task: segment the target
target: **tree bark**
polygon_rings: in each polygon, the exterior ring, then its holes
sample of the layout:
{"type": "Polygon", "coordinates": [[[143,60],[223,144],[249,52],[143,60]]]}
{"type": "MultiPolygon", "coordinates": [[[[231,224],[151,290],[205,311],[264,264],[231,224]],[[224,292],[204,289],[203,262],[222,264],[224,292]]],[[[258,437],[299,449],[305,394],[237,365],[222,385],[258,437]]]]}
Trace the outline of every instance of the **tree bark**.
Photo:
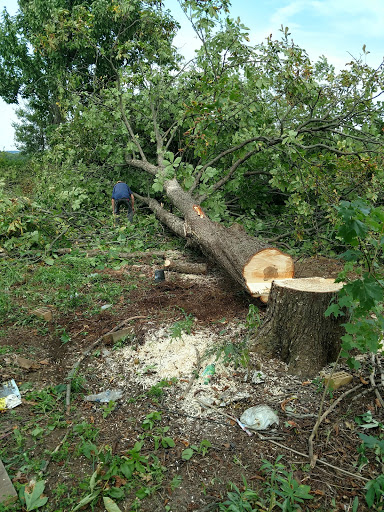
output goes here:
{"type": "Polygon", "coordinates": [[[341,324],[345,322],[345,317],[323,316],[326,310],[343,285],[342,283],[335,283],[333,279],[315,278],[289,279],[272,283],[268,306],[265,319],[252,344],[251,351],[262,352],[279,357],[289,365],[289,372],[305,378],[314,376],[325,366],[331,362],[335,361],[340,350],[341,338],[345,331],[341,324]]]}
{"type": "Polygon", "coordinates": [[[281,279],[292,278],[294,273],[294,266],[292,258],[275,247],[247,234],[240,224],[234,224],[229,228],[219,223],[210,220],[200,206],[196,204],[192,195],[182,189],[175,178],[164,183],[164,189],[168,198],[179,211],[183,219],[165,211],[158,202],[153,199],[137,196],[148,204],[158,218],[177,234],[189,240],[191,245],[198,246],[207,257],[223,269],[252,296],[259,297],[268,294],[271,283],[274,279],[281,279]]]}

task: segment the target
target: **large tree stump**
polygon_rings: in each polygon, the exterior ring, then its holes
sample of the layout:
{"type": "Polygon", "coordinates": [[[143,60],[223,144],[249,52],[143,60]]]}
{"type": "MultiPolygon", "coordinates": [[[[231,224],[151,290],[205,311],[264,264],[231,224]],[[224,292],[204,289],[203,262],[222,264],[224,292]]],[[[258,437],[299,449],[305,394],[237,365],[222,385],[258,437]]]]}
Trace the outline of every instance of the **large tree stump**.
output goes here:
{"type": "Polygon", "coordinates": [[[303,377],[313,377],[325,366],[331,362],[335,361],[340,350],[341,338],[345,331],[341,324],[345,321],[345,317],[323,316],[326,310],[341,288],[343,283],[335,283],[334,279],[325,279],[317,277],[312,278],[288,279],[272,283],[265,320],[258,332],[250,350],[263,352],[280,358],[289,365],[289,372],[303,377]]]}

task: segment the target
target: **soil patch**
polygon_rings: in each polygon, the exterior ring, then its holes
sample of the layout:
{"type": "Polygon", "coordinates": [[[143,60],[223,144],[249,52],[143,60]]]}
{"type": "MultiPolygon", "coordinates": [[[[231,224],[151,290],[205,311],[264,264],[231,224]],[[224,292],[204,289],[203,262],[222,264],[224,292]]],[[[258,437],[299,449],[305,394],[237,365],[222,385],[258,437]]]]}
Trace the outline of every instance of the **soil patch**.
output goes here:
{"type": "MultiPolygon", "coordinates": [[[[79,374],[83,378],[84,392],[72,394],[73,415],[67,419],[73,424],[85,421],[100,430],[99,443],[111,447],[112,453],[122,455],[135,445],[147,415],[155,411],[162,412],[161,425],[169,427],[167,434],[175,440],[175,445],[158,451],[158,455],[167,472],[161,491],[142,501],[140,510],[146,512],[169,511],[217,510],[216,504],[226,497],[229,481],[243,489],[243,476],[251,487],[264,484],[266,476],[259,470],[264,461],[275,462],[279,454],[284,456],[282,461],[298,483],[311,486],[313,498],[304,510],[348,510],[355,496],[359,495],[362,510],[366,509],[361,491],[364,482],[355,478],[358,464],[359,429],[353,418],[370,411],[376,416],[383,416],[373,394],[358,396],[358,392],[340,403],[321,428],[315,443],[316,455],[332,466],[318,464],[312,469],[307,465],[308,439],[315,422],[321,397],[320,379],[305,383],[288,373],[282,361],[265,359],[253,353],[247,360],[244,351],[249,333],[245,325],[250,304],[260,307],[259,314],[263,318],[265,308],[218,271],[212,269],[207,276],[194,277],[168,272],[164,282],[154,283],[154,268],[149,265],[126,266],[119,271],[103,270],[97,272],[110,272],[123,283],[133,277],[141,279],[136,289],[123,294],[114,306],[90,317],[80,308],[68,316],[55,312],[54,322],[41,329],[7,326],[7,337],[0,338],[0,345],[11,345],[19,355],[37,362],[37,368],[25,369],[11,355],[0,356],[0,381],[14,378],[20,386],[28,381],[37,389],[65,384],[69,370],[85,349],[123,320],[143,315],[127,323],[132,329],[126,339],[111,345],[101,343],[81,365],[79,374]],[[277,414],[280,422],[262,433],[265,440],[255,433],[251,437],[224,413],[238,419],[247,408],[260,404],[270,406],[277,414]],[[101,404],[84,401],[83,396],[101,392],[109,389],[120,389],[123,393],[116,409],[104,418],[101,404]],[[187,461],[182,458],[182,451],[189,446],[200,446],[203,440],[209,441],[211,448],[187,461]],[[208,364],[215,364],[215,373],[206,385],[202,373],[208,364]],[[63,344],[57,332],[57,326],[64,326],[71,340],[63,344]],[[180,486],[170,486],[175,477],[179,478],[180,486]],[[202,407],[201,399],[213,407],[202,407]],[[330,466],[344,469],[343,473],[330,466]]],[[[65,467],[52,459],[45,475],[48,495],[58,481],[76,487],[79,476],[92,472],[86,459],[82,468],[65,467]]],[[[336,277],[342,266],[340,261],[312,258],[296,262],[296,277],[336,277]]],[[[1,434],[34,417],[29,403],[25,401],[16,410],[17,420],[7,412],[1,415],[1,434]]],[[[353,382],[326,397],[325,408],[337,397],[369,375],[368,364],[362,358],[362,368],[353,374],[353,382]]],[[[47,446],[53,449],[60,441],[60,430],[55,430],[47,446]]],[[[360,475],[370,479],[370,464],[368,460],[360,475]]],[[[343,364],[340,369],[350,371],[343,364]]]]}

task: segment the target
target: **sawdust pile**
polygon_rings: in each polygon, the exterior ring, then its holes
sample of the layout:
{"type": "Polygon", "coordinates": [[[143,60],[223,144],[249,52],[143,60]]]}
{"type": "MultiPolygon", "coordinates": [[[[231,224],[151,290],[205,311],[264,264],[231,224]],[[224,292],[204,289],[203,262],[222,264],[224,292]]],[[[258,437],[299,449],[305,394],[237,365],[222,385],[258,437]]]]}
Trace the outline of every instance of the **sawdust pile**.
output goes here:
{"type": "MultiPolygon", "coordinates": [[[[162,381],[172,381],[172,399],[182,404],[183,410],[191,414],[202,413],[201,408],[197,402],[197,397],[217,407],[225,407],[232,403],[252,399],[255,391],[255,384],[252,384],[247,368],[239,364],[237,358],[223,349],[241,343],[245,335],[244,326],[239,325],[231,328],[227,327],[219,332],[212,329],[197,329],[190,333],[183,332],[179,337],[171,337],[170,328],[166,326],[148,331],[144,343],[137,346],[129,345],[105,354],[108,360],[108,375],[115,375],[114,383],[126,389],[128,380],[136,382],[145,391],[162,381]],[[204,370],[210,364],[215,364],[215,373],[209,383],[205,383],[204,370]]],[[[265,379],[257,387],[262,389],[267,385],[269,397],[281,397],[281,382],[272,375],[265,375],[265,379]]]]}

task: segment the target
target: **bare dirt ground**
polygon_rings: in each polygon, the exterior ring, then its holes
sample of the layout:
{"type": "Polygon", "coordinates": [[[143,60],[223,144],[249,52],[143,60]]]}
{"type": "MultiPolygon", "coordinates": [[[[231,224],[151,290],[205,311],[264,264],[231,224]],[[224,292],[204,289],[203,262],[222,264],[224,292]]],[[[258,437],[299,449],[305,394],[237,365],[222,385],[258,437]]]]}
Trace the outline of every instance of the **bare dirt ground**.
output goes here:
{"type": "MultiPolygon", "coordinates": [[[[373,393],[342,400],[321,426],[315,444],[315,455],[332,466],[317,463],[312,470],[308,463],[308,439],[315,423],[321,398],[318,381],[304,382],[288,373],[284,364],[276,360],[264,360],[256,354],[250,355],[249,370],[222,348],[244,343],[247,333],[245,323],[250,303],[259,306],[262,319],[265,309],[216,270],[211,270],[207,276],[194,277],[169,272],[164,282],[156,283],[153,278],[154,268],[144,264],[117,270],[105,269],[97,272],[110,272],[123,285],[132,275],[141,276],[142,286],[121,296],[119,304],[88,318],[81,309],[65,317],[54,317],[54,321],[65,327],[72,340],[63,345],[54,333],[53,323],[49,323],[45,334],[27,327],[7,327],[8,336],[0,339],[0,344],[12,345],[20,356],[39,362],[37,368],[25,369],[7,356],[0,356],[0,380],[15,379],[18,383],[29,382],[38,388],[65,383],[69,371],[85,349],[125,319],[131,330],[130,338],[119,346],[101,342],[81,363],[79,373],[84,379],[85,395],[117,388],[123,392],[117,408],[104,419],[99,404],[83,400],[81,394],[71,395],[73,410],[67,422],[86,421],[101,430],[100,443],[111,446],[114,454],[122,454],[136,443],[145,416],[154,411],[162,412],[161,424],[170,427],[167,435],[175,439],[175,447],[160,451],[161,463],[169,469],[161,491],[142,501],[141,510],[149,512],[171,510],[176,512],[214,510],[217,503],[225,498],[230,481],[243,488],[243,475],[250,486],[261,487],[266,477],[260,470],[263,460],[274,462],[279,455],[284,455],[282,461],[299,483],[310,485],[313,499],[304,504],[303,510],[349,510],[355,496],[360,496],[360,510],[366,510],[361,490],[365,482],[358,477],[372,478],[370,461],[359,474],[357,467],[358,427],[353,418],[369,411],[382,417],[373,393]],[[280,423],[263,432],[264,440],[256,434],[249,436],[233,421],[212,409],[203,408],[197,399],[204,399],[226,414],[239,418],[246,408],[261,404],[269,405],[278,415],[280,423]],[[204,438],[212,444],[206,455],[183,460],[180,453],[188,446],[199,445],[204,438]],[[156,402],[144,393],[153,385],[165,379],[169,384],[156,402]],[[193,316],[191,331],[177,336],[171,326],[193,316]],[[201,372],[209,362],[216,362],[216,373],[209,384],[203,384],[201,372]],[[250,374],[256,369],[263,373],[263,383],[250,383],[250,374]],[[180,486],[172,490],[169,484],[176,475],[180,476],[180,486]],[[201,378],[193,378],[197,368],[201,378]]],[[[296,262],[296,277],[336,277],[342,265],[337,261],[320,257],[296,262]]],[[[74,486],[73,470],[52,460],[46,473],[47,487],[60,480],[74,486]]],[[[326,397],[325,409],[337,398],[367,377],[368,371],[363,361],[362,369],[353,374],[353,382],[326,397]]],[[[9,413],[0,415],[2,443],[7,443],[7,432],[16,425],[9,413]]],[[[31,405],[24,401],[17,409],[18,421],[25,422],[32,418],[31,405]]],[[[60,441],[59,433],[50,440],[52,450],[60,441]]],[[[85,467],[76,469],[76,474],[90,471],[85,467]]]]}

